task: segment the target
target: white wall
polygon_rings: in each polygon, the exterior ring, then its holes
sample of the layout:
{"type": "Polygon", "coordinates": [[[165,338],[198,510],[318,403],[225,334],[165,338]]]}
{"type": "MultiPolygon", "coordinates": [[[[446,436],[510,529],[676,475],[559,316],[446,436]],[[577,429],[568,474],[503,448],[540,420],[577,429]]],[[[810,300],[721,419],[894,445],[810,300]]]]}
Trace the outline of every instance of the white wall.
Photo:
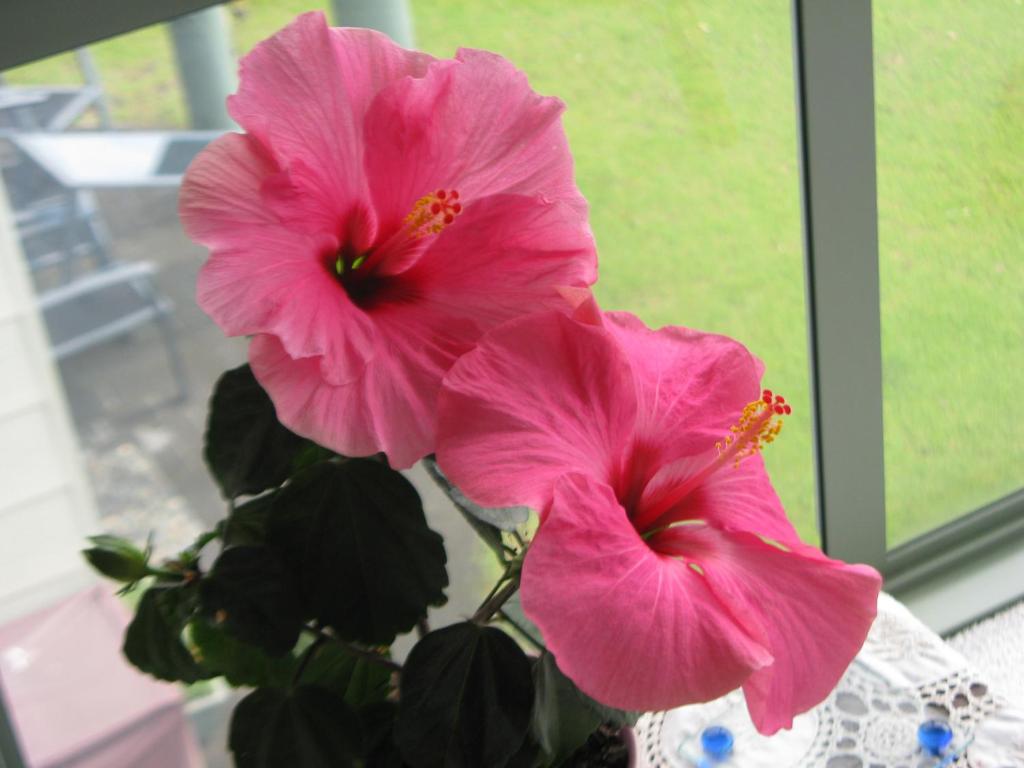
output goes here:
{"type": "Polygon", "coordinates": [[[86,535],[98,532],[98,520],[92,496],[82,469],[74,432],[40,316],[36,308],[30,281],[13,226],[5,191],[0,182],[0,623],[35,609],[90,582],[92,578],[79,553],[86,535]]]}

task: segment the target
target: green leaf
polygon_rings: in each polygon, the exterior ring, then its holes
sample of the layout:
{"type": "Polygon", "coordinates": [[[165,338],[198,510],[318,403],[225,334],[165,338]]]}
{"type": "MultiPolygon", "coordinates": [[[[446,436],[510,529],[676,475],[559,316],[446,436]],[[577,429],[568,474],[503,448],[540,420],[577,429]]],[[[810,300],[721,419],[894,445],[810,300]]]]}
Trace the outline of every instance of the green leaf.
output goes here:
{"type": "Polygon", "coordinates": [[[464,622],[429,633],[414,646],[403,669],[399,715],[395,730],[396,742],[405,760],[412,766],[450,766],[454,767],[487,766],[497,768],[508,765],[523,745],[530,723],[534,694],[529,661],[517,644],[505,633],[495,628],[464,622]]]}
{"type": "Polygon", "coordinates": [[[584,743],[603,721],[602,717],[572,681],[559,670],[552,654],[546,652],[534,663],[533,672],[535,696],[531,730],[531,734],[543,751],[549,765],[559,765],[584,743]]]}
{"type": "Polygon", "coordinates": [[[181,633],[195,609],[195,598],[190,588],[179,586],[157,586],[149,589],[144,593],[137,607],[135,616],[127,629],[123,646],[124,655],[137,668],[159,679],[192,683],[211,676],[195,660],[183,642],[181,633]]]}
{"type": "Polygon", "coordinates": [[[299,575],[300,588],[316,619],[334,628],[341,638],[372,644],[390,644],[397,633],[410,630],[426,613],[428,606],[444,604],[448,580],[443,539],[428,527],[417,492],[401,474],[375,461],[357,458],[340,463],[321,463],[299,474],[279,492],[270,517],[267,540],[276,548],[290,571],[299,575]]]}
{"type": "Polygon", "coordinates": [[[359,712],[367,758],[366,762],[367,768],[404,768],[406,764],[394,742],[393,730],[398,706],[390,702],[379,702],[362,708],[359,712]]]}
{"type": "Polygon", "coordinates": [[[488,508],[480,506],[471,500],[446,478],[433,456],[428,456],[423,459],[423,466],[457,508],[471,524],[480,523],[482,526],[472,525],[493,550],[492,542],[493,534],[486,531],[496,531],[500,545],[500,530],[513,531],[528,521],[530,512],[528,507],[522,506],[499,508],[488,508]]]}
{"type": "Polygon", "coordinates": [[[315,444],[293,433],[279,423],[272,401],[256,380],[247,364],[222,374],[216,385],[211,398],[205,438],[204,457],[225,498],[231,499],[246,494],[255,494],[280,485],[299,467],[305,465],[316,451],[315,444]]]}
{"type": "Polygon", "coordinates": [[[237,687],[272,687],[283,688],[288,687],[297,662],[293,657],[273,658],[255,646],[240,642],[229,634],[223,626],[201,616],[194,619],[190,625],[190,638],[196,649],[196,654],[202,667],[214,676],[223,676],[230,685],[237,687]]]}
{"type": "Polygon", "coordinates": [[[516,591],[505,603],[502,607],[502,611],[516,628],[541,648],[545,647],[543,637],[539,629],[525,614],[522,609],[520,599],[520,593],[516,591]]]}
{"type": "Polygon", "coordinates": [[[148,554],[140,550],[129,541],[110,535],[89,536],[88,541],[94,545],[82,551],[83,556],[96,571],[109,578],[126,583],[133,583],[149,575],[148,554]]]}
{"type": "Polygon", "coordinates": [[[528,735],[520,748],[510,759],[506,768],[533,768],[543,764],[541,760],[542,757],[541,750],[529,735],[528,735]]]}
{"type": "Polygon", "coordinates": [[[294,588],[294,581],[274,552],[264,546],[240,546],[226,548],[215,562],[211,571],[201,582],[200,591],[203,612],[223,623],[227,632],[238,640],[258,647],[273,656],[281,656],[293,648],[303,625],[301,602],[294,588]]]}
{"type": "Polygon", "coordinates": [[[234,755],[237,768],[339,768],[357,765],[357,760],[363,749],[359,718],[341,698],[321,687],[301,686],[290,692],[264,688],[256,690],[241,701],[235,709],[230,726],[229,747],[234,755]]]}
{"type": "Polygon", "coordinates": [[[270,492],[235,507],[225,521],[222,536],[225,546],[256,545],[266,543],[266,529],[276,492],[270,492]]]}
{"type": "Polygon", "coordinates": [[[384,701],[390,692],[392,672],[388,668],[356,656],[337,643],[328,643],[318,648],[303,673],[301,682],[322,687],[342,696],[348,705],[355,708],[384,701]]]}

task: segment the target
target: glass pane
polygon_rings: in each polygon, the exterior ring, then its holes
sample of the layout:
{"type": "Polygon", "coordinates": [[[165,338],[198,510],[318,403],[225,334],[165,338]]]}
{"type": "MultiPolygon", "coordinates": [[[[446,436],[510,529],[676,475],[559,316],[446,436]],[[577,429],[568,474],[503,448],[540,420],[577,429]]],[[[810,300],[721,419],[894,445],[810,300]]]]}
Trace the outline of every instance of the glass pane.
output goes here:
{"type": "Polygon", "coordinates": [[[765,452],[774,483],[802,535],[815,541],[810,424],[789,3],[783,0],[737,5],[712,2],[522,2],[465,3],[458,0],[415,2],[418,43],[433,54],[448,56],[460,45],[496,50],[525,70],[536,90],[561,97],[567,104],[566,121],[580,185],[588,199],[600,254],[598,297],[605,308],[634,311],[650,325],[681,324],[739,337],[767,363],[766,385],[784,392],[797,408],[786,424],[784,438],[765,452]]]}
{"type": "MultiPolygon", "coordinates": [[[[104,699],[87,704],[67,745],[55,737],[31,670],[43,671],[51,700],[66,689],[114,694],[113,670],[130,671],[119,655],[124,606],[105,582],[95,589],[80,568],[82,537],[103,531],[143,541],[152,530],[157,557],[178,551],[223,516],[223,504],[203,465],[200,453],[208,393],[219,373],[245,359],[245,341],[226,339],[194,302],[195,277],[206,253],[183,236],[177,218],[177,184],[190,157],[221,128],[183,136],[193,125],[170,30],[163,24],[96,44],[88,57],[65,54],[4,73],[0,91],[0,156],[7,202],[0,223],[15,234],[17,250],[0,243],[0,354],[6,381],[0,405],[0,568],[0,675],[17,724],[38,751],[87,750],[128,722],[157,724],[157,701],[186,753],[166,751],[170,765],[226,766],[225,736],[231,701],[218,683],[201,683],[183,690],[128,675],[117,710],[104,699]],[[25,641],[42,624],[59,629],[33,647],[25,641]]],[[[782,439],[766,455],[776,487],[805,538],[815,540],[789,7],[783,0],[731,9],[714,2],[622,4],[590,2],[412,2],[419,46],[448,57],[461,45],[498,50],[526,71],[538,90],[563,97],[581,186],[590,200],[603,263],[599,297],[606,307],[633,310],[651,324],[684,324],[737,336],[767,362],[767,383],[796,406],[782,439]]],[[[451,597],[437,623],[472,612],[491,562],[477,540],[417,469],[412,472],[433,523],[460,556],[450,561],[451,597]]],[[[232,54],[245,51],[311,5],[253,0],[214,9],[230,77],[232,54]]]]}
{"type": "Polygon", "coordinates": [[[886,491],[889,545],[897,545],[1024,485],[1024,422],[1016,417],[1024,356],[1024,156],[1024,8],[1019,0],[1000,0],[984,3],[874,4],[884,392],[886,491]]]}
{"type": "Polygon", "coordinates": [[[6,475],[0,490],[0,538],[16,543],[16,551],[3,550],[4,570],[0,580],[0,680],[28,765],[77,764],[84,758],[114,768],[227,766],[227,718],[235,696],[217,680],[182,687],[156,682],[127,665],[120,650],[127,612],[140,593],[117,598],[115,583],[90,578],[80,554],[86,534],[113,533],[143,544],[151,534],[157,560],[180,551],[221,516],[224,506],[202,465],[201,444],[207,394],[218,374],[244,360],[244,343],[224,339],[194,305],[194,281],[203,254],[183,234],[177,219],[177,188],[183,166],[217,131],[186,137],[176,131],[190,125],[168,28],[161,24],[98,44],[85,53],[68,53],[5,72],[0,97],[0,161],[7,210],[0,212],[0,224],[14,229],[19,246],[12,252],[0,241],[0,266],[19,273],[14,285],[19,296],[0,311],[22,303],[25,310],[0,328],[4,367],[22,365],[19,387],[32,392],[21,413],[32,442],[19,441],[5,410],[0,409],[0,449],[32,492],[13,499],[6,475]],[[31,450],[46,466],[45,473],[32,473],[20,455],[31,450]],[[14,585],[6,581],[12,555],[22,575],[14,585]]]}

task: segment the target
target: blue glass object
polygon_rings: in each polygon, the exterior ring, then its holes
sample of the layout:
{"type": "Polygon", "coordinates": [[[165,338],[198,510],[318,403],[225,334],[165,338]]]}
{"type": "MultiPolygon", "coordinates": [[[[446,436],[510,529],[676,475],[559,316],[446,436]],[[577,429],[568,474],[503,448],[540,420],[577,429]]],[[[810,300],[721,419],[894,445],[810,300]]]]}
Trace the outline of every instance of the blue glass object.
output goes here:
{"type": "Polygon", "coordinates": [[[731,754],[734,742],[733,733],[728,729],[721,726],[712,726],[705,729],[701,734],[701,745],[704,752],[707,756],[716,761],[725,759],[731,754]]]}
{"type": "Polygon", "coordinates": [[[940,720],[927,720],[918,727],[918,739],[922,748],[929,753],[936,756],[941,755],[952,740],[953,736],[952,730],[947,722],[940,720]]]}

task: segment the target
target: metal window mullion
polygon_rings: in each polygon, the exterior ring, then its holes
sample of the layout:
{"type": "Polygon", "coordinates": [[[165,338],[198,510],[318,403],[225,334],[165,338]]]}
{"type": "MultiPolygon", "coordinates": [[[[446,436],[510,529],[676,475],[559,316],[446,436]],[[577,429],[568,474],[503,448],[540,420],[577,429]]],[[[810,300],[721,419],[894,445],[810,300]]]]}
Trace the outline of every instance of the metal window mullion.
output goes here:
{"type": "Polygon", "coordinates": [[[809,335],[818,514],[823,548],[832,556],[883,567],[886,551],[882,415],[881,351],[871,12],[871,0],[793,0],[793,16],[809,335]]]}

